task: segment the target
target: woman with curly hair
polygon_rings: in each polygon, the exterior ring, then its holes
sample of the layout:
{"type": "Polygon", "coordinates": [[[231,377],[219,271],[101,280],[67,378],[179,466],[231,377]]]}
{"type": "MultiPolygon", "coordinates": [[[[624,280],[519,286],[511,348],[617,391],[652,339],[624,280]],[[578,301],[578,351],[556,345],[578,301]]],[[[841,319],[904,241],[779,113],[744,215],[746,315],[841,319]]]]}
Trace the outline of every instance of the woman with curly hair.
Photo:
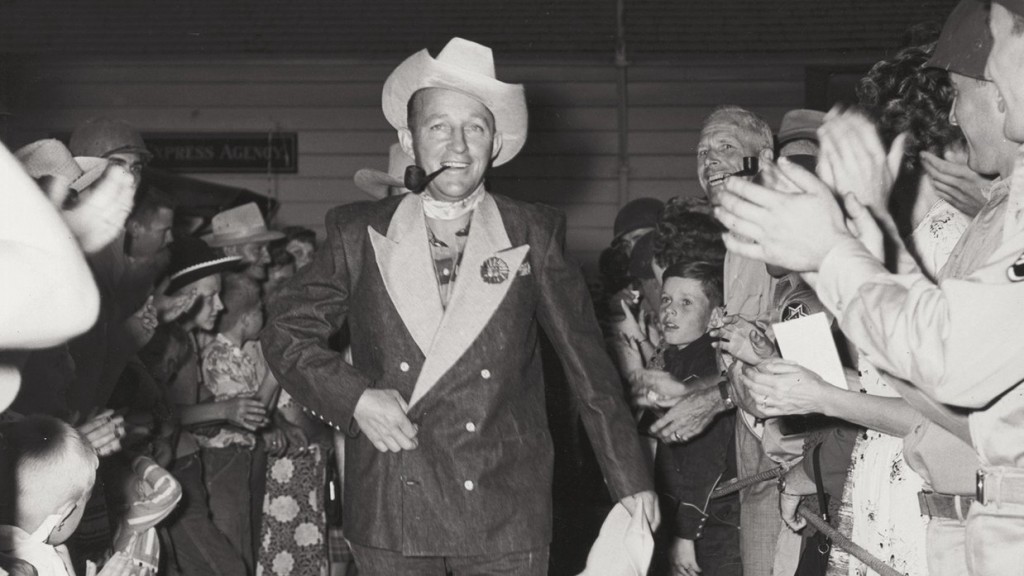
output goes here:
{"type": "MultiPolygon", "coordinates": [[[[861,105],[875,121],[882,140],[890,146],[900,134],[905,134],[903,157],[892,195],[888,203],[901,236],[923,271],[933,278],[943,265],[971,219],[938,197],[933,183],[921,164],[919,153],[926,151],[942,156],[944,151],[963,147],[963,134],[948,120],[954,94],[947,71],[926,66],[934,46],[906,48],[892,58],[878,62],[860,82],[858,92],[861,105]]],[[[921,516],[917,494],[924,486],[924,480],[904,461],[903,437],[868,428],[857,438],[838,516],[841,531],[904,574],[922,576],[928,573],[925,551],[927,518],[921,516]]],[[[861,357],[858,362],[862,391],[870,395],[898,398],[899,394],[888,385],[875,367],[861,357]]],[[[830,558],[828,576],[850,576],[867,574],[868,568],[837,547],[830,558]]],[[[903,420],[908,412],[894,409],[891,413],[893,419],[903,420]]]]}

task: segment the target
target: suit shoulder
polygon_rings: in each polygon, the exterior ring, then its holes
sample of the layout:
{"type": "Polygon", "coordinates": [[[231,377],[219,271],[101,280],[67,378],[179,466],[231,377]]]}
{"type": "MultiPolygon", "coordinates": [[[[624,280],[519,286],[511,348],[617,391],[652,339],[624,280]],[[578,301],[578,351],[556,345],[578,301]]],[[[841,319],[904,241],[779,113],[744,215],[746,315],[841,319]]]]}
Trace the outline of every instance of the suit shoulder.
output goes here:
{"type": "Polygon", "coordinates": [[[500,209],[504,212],[515,213],[526,221],[532,222],[546,229],[552,230],[566,218],[564,211],[545,204],[516,200],[503,195],[492,194],[500,209]]]}
{"type": "Polygon", "coordinates": [[[377,201],[360,201],[337,206],[327,211],[326,222],[328,228],[338,227],[347,228],[354,226],[364,229],[367,225],[379,222],[381,218],[390,219],[401,200],[401,196],[387,198],[377,201]]]}

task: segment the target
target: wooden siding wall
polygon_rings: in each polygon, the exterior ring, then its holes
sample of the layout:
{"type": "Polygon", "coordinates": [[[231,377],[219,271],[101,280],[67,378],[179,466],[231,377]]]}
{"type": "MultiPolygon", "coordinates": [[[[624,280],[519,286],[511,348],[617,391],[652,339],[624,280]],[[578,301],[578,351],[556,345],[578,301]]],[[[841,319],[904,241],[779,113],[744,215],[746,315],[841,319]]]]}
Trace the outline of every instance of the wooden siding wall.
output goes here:
{"type": "MultiPolygon", "coordinates": [[[[145,132],[258,131],[297,131],[299,144],[299,173],[291,175],[203,174],[196,177],[246,188],[278,198],[282,204],[277,223],[309,226],[322,234],[324,212],[332,206],[367,198],[352,183],[353,172],[365,166],[386,169],[388,148],[396,136],[379,111],[382,82],[396,62],[323,61],[177,60],[157,62],[106,61],[70,64],[37,64],[22,72],[15,87],[8,86],[11,111],[3,137],[12,148],[55,132],[68,132],[80,121],[99,115],[123,118],[145,132]]],[[[620,204],[617,117],[617,69],[608,62],[559,58],[499,64],[499,76],[508,81],[526,83],[531,116],[529,141],[518,158],[492,173],[492,189],[518,198],[552,204],[568,213],[568,249],[592,272],[600,250],[610,242],[613,219],[620,204]]],[[[784,111],[804,105],[804,67],[750,56],[709,63],[706,59],[662,64],[636,64],[629,69],[629,195],[624,200],[646,196],[699,195],[694,156],[701,120],[716,104],[739,104],[761,113],[776,128],[784,111]]]]}

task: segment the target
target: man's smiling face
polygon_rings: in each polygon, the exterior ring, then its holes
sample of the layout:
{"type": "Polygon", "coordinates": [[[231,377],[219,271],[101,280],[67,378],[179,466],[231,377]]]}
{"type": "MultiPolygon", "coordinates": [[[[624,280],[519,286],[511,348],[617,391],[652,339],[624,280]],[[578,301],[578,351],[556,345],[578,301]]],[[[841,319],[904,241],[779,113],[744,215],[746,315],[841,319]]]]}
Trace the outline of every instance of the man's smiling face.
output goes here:
{"type": "Polygon", "coordinates": [[[748,156],[759,156],[761,151],[751,144],[751,135],[736,122],[731,121],[727,115],[726,117],[707,124],[702,131],[697,151],[698,171],[698,178],[701,186],[712,205],[717,206],[726,180],[730,175],[743,169],[743,157],[748,156]]]}
{"type": "Polygon", "coordinates": [[[427,191],[437,200],[454,201],[467,197],[481,186],[491,161],[501,146],[501,135],[495,129],[493,114],[482,103],[462,93],[441,88],[427,88],[414,94],[411,108],[415,111],[409,117],[409,129],[399,130],[399,138],[404,150],[416,158],[417,164],[430,174],[442,167],[448,168],[428,184],[427,191]]]}

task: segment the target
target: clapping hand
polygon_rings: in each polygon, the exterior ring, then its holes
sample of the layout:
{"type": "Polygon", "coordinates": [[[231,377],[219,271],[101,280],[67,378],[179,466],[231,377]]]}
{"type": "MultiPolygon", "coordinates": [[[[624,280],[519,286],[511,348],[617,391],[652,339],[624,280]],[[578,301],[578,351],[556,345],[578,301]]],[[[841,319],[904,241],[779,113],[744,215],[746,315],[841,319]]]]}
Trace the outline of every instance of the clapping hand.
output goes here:
{"type": "Polygon", "coordinates": [[[991,185],[991,181],[971,169],[967,164],[967,160],[963,153],[948,151],[941,158],[927,151],[922,151],[920,155],[925,171],[932,180],[937,195],[965,214],[972,217],[979,212],[985,201],[985,192],[991,185]]]}
{"type": "Polygon", "coordinates": [[[842,111],[835,107],[818,130],[820,145],[817,174],[833,191],[842,196],[852,192],[861,203],[877,213],[887,212],[890,195],[901,168],[906,134],[898,135],[887,153],[874,123],[861,111],[853,110],[842,111]]]}
{"type": "Polygon", "coordinates": [[[119,166],[111,165],[107,169],[103,177],[84,192],[76,206],[62,212],[63,219],[78,241],[83,251],[88,254],[97,253],[112,242],[123,230],[125,222],[133,207],[134,179],[130,172],[119,166]]]}

